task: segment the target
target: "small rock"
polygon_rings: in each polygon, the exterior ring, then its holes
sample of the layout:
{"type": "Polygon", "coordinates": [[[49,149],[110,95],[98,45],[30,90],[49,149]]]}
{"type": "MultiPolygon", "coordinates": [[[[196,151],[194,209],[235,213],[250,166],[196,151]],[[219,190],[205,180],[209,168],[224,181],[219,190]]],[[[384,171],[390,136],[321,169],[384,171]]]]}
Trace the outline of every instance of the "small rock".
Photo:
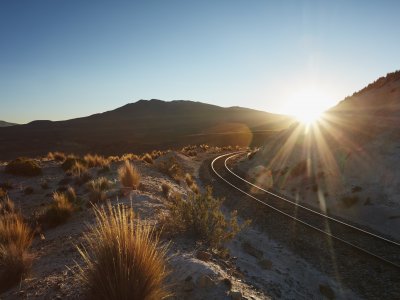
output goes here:
{"type": "Polygon", "coordinates": [[[263,259],[258,262],[258,263],[260,267],[266,270],[270,270],[272,267],[272,262],[269,260],[267,259],[263,259]]]}
{"type": "Polygon", "coordinates": [[[212,254],[205,251],[198,250],[196,254],[196,258],[206,262],[210,260],[212,256],[212,254]]]}
{"type": "Polygon", "coordinates": [[[251,243],[246,241],[242,243],[242,249],[248,254],[260,260],[263,256],[263,252],[261,250],[257,249],[253,246],[250,244],[251,243]]]}
{"type": "Polygon", "coordinates": [[[208,276],[206,275],[202,275],[197,279],[197,283],[198,287],[202,288],[206,288],[211,287],[215,285],[214,281],[208,276]]]}
{"type": "Polygon", "coordinates": [[[324,284],[320,284],[319,287],[320,293],[328,299],[331,300],[335,299],[335,294],[331,287],[328,285],[324,284]]]}
{"type": "Polygon", "coordinates": [[[229,278],[225,278],[221,280],[224,285],[228,287],[229,291],[232,287],[232,283],[230,279],[229,278]]]}
{"type": "Polygon", "coordinates": [[[183,289],[186,293],[187,292],[193,291],[193,290],[195,286],[192,280],[188,280],[188,281],[185,280],[184,282],[183,289]]]}
{"type": "Polygon", "coordinates": [[[241,300],[243,299],[242,294],[240,291],[232,291],[231,290],[230,295],[232,299],[233,300],[241,300]]]}

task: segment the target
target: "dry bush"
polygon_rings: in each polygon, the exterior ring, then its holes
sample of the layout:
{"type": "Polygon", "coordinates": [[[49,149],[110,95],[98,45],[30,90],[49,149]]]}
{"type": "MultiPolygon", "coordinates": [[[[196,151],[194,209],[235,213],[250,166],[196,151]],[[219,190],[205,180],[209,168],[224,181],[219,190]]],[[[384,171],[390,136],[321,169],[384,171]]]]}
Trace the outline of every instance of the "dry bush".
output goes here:
{"type": "Polygon", "coordinates": [[[231,239],[248,223],[240,227],[237,221],[237,215],[236,211],[232,212],[229,220],[225,218],[221,210],[222,201],[224,200],[212,197],[212,190],[209,186],[204,194],[191,194],[188,199],[184,200],[178,198],[169,202],[168,206],[170,213],[165,221],[165,229],[171,233],[183,232],[189,236],[202,241],[206,244],[212,247],[221,248],[223,244],[231,239]]]}
{"type": "Polygon", "coordinates": [[[193,191],[191,192],[194,192],[195,194],[199,194],[200,192],[199,188],[196,183],[194,183],[188,187],[193,191]]]}
{"type": "Polygon", "coordinates": [[[353,196],[343,196],[341,199],[342,203],[345,207],[346,208],[350,208],[359,202],[359,197],[355,195],[351,195],[353,196]]]}
{"type": "Polygon", "coordinates": [[[45,180],[40,183],[41,188],[45,190],[49,188],[49,185],[47,181],[45,180]]]}
{"type": "Polygon", "coordinates": [[[137,189],[139,187],[140,181],[140,175],[138,171],[136,169],[129,161],[125,161],[123,166],[121,166],[118,170],[119,178],[121,182],[124,187],[128,187],[133,189],[137,189]]]}
{"type": "Polygon", "coordinates": [[[191,174],[187,173],[185,175],[185,180],[188,186],[190,187],[194,182],[193,178],[192,178],[191,174]]]}
{"type": "Polygon", "coordinates": [[[105,167],[109,166],[109,162],[108,159],[107,159],[102,156],[95,154],[96,155],[88,154],[84,156],[84,160],[88,168],[97,167],[105,167]]]}
{"type": "Polygon", "coordinates": [[[60,162],[64,162],[66,158],[66,157],[65,153],[61,152],[49,152],[47,156],[48,159],[51,160],[59,161],[60,162]]]}
{"type": "Polygon", "coordinates": [[[33,187],[29,186],[24,189],[24,193],[25,195],[29,195],[33,193],[34,193],[34,191],[33,187]]]}
{"type": "Polygon", "coordinates": [[[119,161],[122,160],[122,161],[131,160],[140,160],[140,157],[138,155],[131,153],[127,153],[123,155],[119,161]]]}
{"type": "Polygon", "coordinates": [[[161,188],[162,192],[165,197],[166,198],[168,199],[171,189],[171,186],[169,184],[163,183],[161,186],[161,188]]]}
{"type": "Polygon", "coordinates": [[[73,197],[67,193],[57,192],[53,193],[53,203],[48,206],[45,210],[39,217],[39,223],[47,227],[54,227],[65,223],[71,216],[75,209],[73,204],[68,197],[73,197]]]}
{"type": "Polygon", "coordinates": [[[0,183],[0,188],[3,188],[1,189],[8,191],[6,190],[10,190],[14,188],[13,184],[9,181],[5,181],[5,182],[0,183]]]}
{"type": "Polygon", "coordinates": [[[32,262],[32,256],[29,252],[29,248],[32,242],[33,236],[31,230],[24,222],[21,216],[15,212],[14,205],[11,200],[8,199],[6,204],[2,202],[0,204],[0,293],[4,291],[20,281],[23,277],[30,269],[32,262]]]}
{"type": "Polygon", "coordinates": [[[8,194],[6,190],[0,187],[0,201],[1,201],[7,197],[8,197],[8,194]]]}
{"type": "Polygon", "coordinates": [[[165,161],[161,162],[157,165],[157,169],[162,173],[166,175],[167,175],[173,179],[179,184],[183,176],[184,172],[179,164],[174,157],[170,157],[168,161],[165,161]]]}
{"type": "Polygon", "coordinates": [[[142,157],[142,161],[146,162],[150,164],[153,164],[153,160],[152,156],[148,153],[144,154],[142,157]]]}
{"type": "Polygon", "coordinates": [[[90,174],[86,165],[78,161],[76,161],[73,165],[70,171],[71,173],[75,178],[75,183],[79,185],[83,184],[90,180],[91,179],[91,175],[90,174]]]}
{"type": "Polygon", "coordinates": [[[159,157],[164,154],[164,152],[155,150],[153,150],[150,155],[151,155],[151,156],[153,160],[158,158],[159,157]]]}
{"type": "Polygon", "coordinates": [[[98,178],[89,182],[88,181],[87,187],[89,191],[89,201],[93,203],[102,202],[104,202],[107,198],[107,196],[106,192],[110,187],[110,182],[107,178],[103,177],[98,178]]]}
{"type": "Polygon", "coordinates": [[[10,174],[22,176],[37,176],[42,174],[42,172],[41,168],[37,162],[31,159],[23,157],[14,160],[8,163],[5,168],[5,172],[10,174]]]}
{"type": "Polygon", "coordinates": [[[209,150],[210,146],[206,144],[203,144],[199,146],[201,150],[204,150],[202,151],[207,152],[209,150]]]}
{"type": "Polygon", "coordinates": [[[6,194],[6,196],[0,199],[0,216],[2,216],[8,214],[14,213],[16,212],[14,203],[6,194]]]}
{"type": "Polygon", "coordinates": [[[121,205],[112,208],[110,202],[107,209],[95,207],[97,224],[91,226],[89,232],[84,235],[85,245],[77,248],[84,259],[85,267],[79,267],[78,275],[88,288],[89,298],[94,299],[163,299],[169,295],[164,283],[167,275],[166,266],[166,257],[167,247],[159,242],[159,237],[154,233],[153,228],[137,220],[131,208],[125,208],[121,205]]]}
{"type": "Polygon", "coordinates": [[[85,161],[77,156],[76,156],[72,154],[70,155],[68,155],[65,160],[61,165],[61,166],[64,171],[68,171],[72,169],[75,164],[76,166],[76,163],[79,163],[83,165],[85,164],[85,161]]]}

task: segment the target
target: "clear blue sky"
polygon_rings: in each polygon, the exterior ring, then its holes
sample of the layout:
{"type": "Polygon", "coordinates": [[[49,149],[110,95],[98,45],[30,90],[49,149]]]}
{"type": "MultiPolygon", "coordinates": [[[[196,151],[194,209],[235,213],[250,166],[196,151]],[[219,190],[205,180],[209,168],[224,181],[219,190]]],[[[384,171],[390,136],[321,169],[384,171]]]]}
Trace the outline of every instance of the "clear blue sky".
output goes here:
{"type": "Polygon", "coordinates": [[[109,110],[140,99],[189,99],[225,106],[242,106],[275,112],[289,113],[294,101],[301,101],[304,90],[318,90],[318,97],[326,97],[321,102],[331,105],[381,76],[400,68],[400,1],[256,1],[212,0],[190,1],[186,0],[134,1],[2,0],[0,4],[0,119],[22,123],[37,119],[61,120],[109,110]]]}

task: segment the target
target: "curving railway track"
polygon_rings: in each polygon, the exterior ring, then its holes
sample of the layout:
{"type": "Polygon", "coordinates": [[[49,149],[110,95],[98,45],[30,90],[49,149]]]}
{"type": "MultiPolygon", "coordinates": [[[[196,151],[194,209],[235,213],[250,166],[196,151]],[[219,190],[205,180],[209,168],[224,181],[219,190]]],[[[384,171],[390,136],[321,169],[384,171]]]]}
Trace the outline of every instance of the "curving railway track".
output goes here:
{"type": "Polygon", "coordinates": [[[246,152],[236,152],[222,155],[215,158],[211,163],[211,170],[217,177],[230,186],[252,200],[261,204],[267,208],[276,212],[324,236],[329,239],[337,241],[348,247],[356,250],[360,255],[364,256],[366,262],[371,259],[377,261],[396,271],[400,271],[400,243],[389,238],[349,223],[349,222],[324,214],[306,206],[302,205],[275,193],[257,186],[243,178],[228,166],[231,160],[246,152]]]}

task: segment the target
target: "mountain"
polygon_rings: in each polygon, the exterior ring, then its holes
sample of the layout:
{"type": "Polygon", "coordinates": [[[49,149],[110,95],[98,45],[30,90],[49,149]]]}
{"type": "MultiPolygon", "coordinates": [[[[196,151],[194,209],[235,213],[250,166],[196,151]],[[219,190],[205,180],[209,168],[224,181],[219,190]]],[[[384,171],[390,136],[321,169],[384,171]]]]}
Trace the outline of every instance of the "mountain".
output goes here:
{"type": "Polygon", "coordinates": [[[0,127],[5,127],[17,125],[18,124],[12,123],[7,122],[5,121],[1,121],[0,119],[0,127]]]}
{"type": "Polygon", "coordinates": [[[400,70],[379,79],[339,103],[327,112],[321,121],[307,130],[298,123],[269,139],[252,159],[242,162],[241,169],[252,175],[261,170],[268,175],[268,188],[272,188],[292,198],[311,206],[363,224],[400,239],[400,168],[400,70]]]}
{"type": "Polygon", "coordinates": [[[193,143],[210,143],[216,145],[251,145],[260,144],[273,130],[280,130],[287,127],[292,120],[288,117],[240,107],[225,108],[213,105],[197,102],[180,100],[168,102],[154,99],[143,100],[120,107],[114,110],[85,117],[63,121],[52,121],[44,120],[34,121],[28,124],[4,128],[0,128],[0,160],[9,159],[23,155],[29,156],[36,155],[42,155],[55,150],[78,153],[94,152],[107,155],[120,154],[128,152],[142,152],[158,149],[176,148],[193,143]]]}

